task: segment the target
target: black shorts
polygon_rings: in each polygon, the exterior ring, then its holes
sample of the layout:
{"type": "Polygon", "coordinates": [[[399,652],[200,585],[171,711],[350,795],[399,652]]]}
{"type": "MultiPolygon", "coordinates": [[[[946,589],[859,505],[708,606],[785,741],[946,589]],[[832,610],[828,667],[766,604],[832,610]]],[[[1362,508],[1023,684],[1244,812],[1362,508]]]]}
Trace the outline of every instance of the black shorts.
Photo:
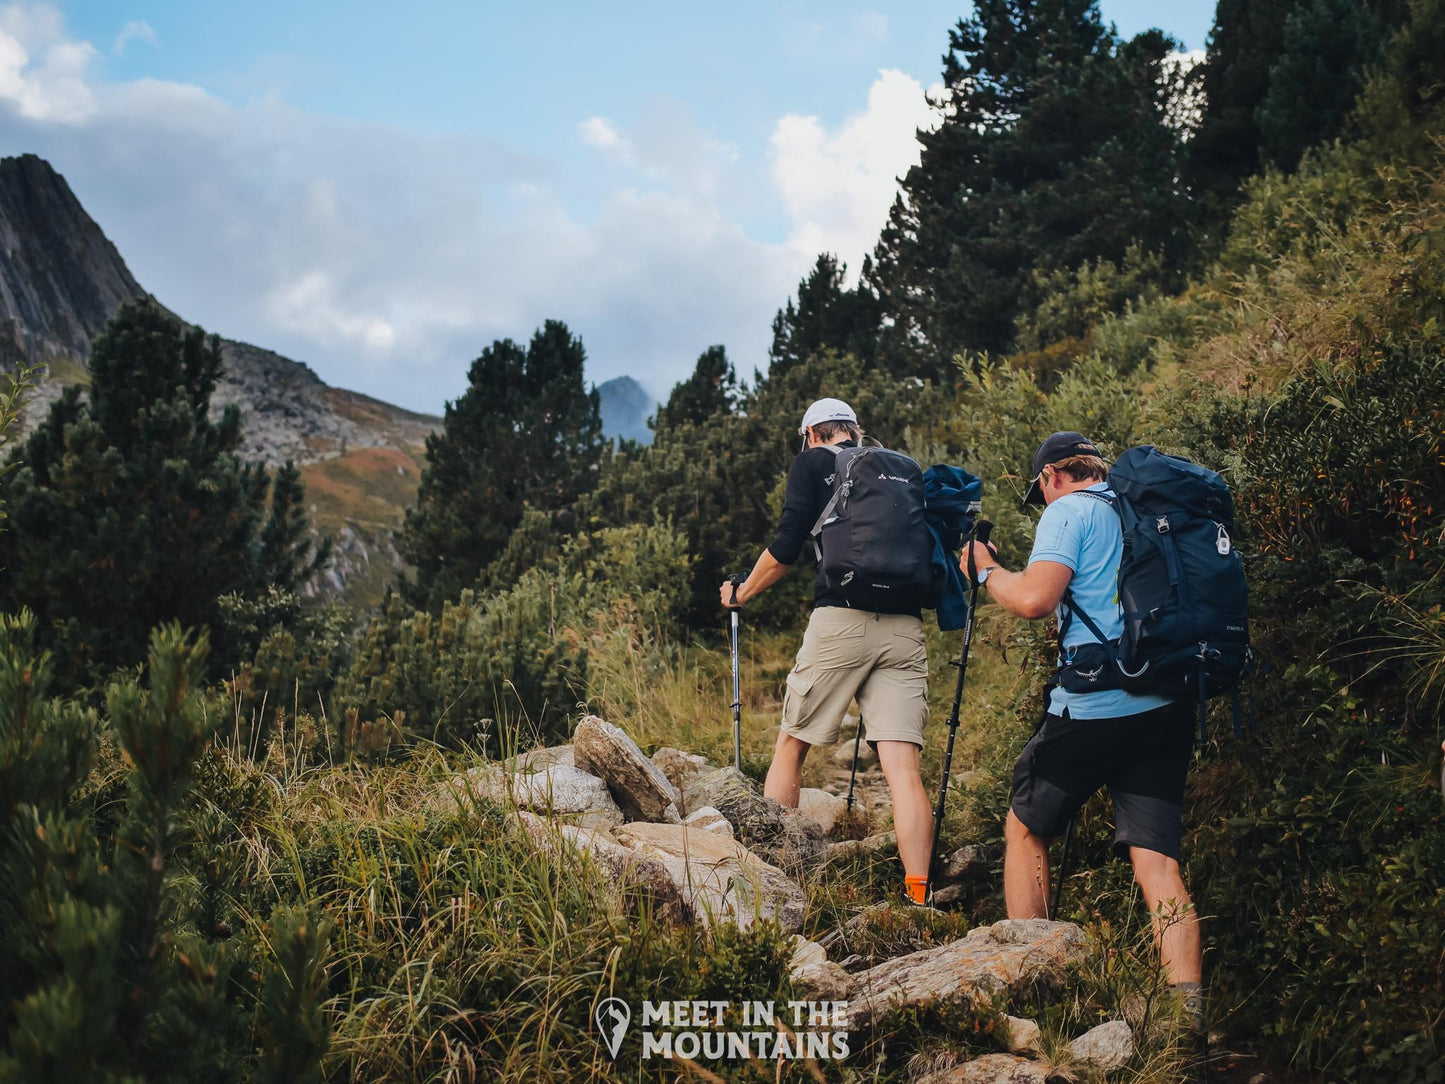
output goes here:
{"type": "Polygon", "coordinates": [[[1071,817],[1102,786],[1108,787],[1115,806],[1117,848],[1139,847],[1180,860],[1184,786],[1193,746],[1193,711],[1190,702],[1177,702],[1141,714],[1101,719],[1077,719],[1049,714],[1023,751],[1014,768],[1011,808],[1020,821],[1035,834],[1049,839],[1062,833],[1071,817]]]}

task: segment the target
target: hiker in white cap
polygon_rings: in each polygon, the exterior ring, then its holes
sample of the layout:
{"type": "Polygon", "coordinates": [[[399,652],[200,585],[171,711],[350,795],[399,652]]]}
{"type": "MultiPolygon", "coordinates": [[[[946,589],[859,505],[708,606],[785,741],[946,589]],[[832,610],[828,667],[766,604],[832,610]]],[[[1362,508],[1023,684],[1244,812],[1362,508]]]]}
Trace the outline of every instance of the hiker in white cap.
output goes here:
{"type": "MultiPolygon", "coordinates": [[[[836,744],[845,712],[856,697],[870,745],[874,746],[892,794],[899,851],[905,873],[904,895],[914,903],[925,903],[932,828],[930,805],[919,772],[926,712],[927,661],[919,606],[907,599],[869,609],[825,584],[821,561],[815,574],[814,607],[793,669],[787,677],[780,732],[763,792],[788,807],[798,806],[803,762],[812,746],[836,744]]],[[[798,430],[806,443],[789,471],[784,505],[777,534],[740,585],[724,582],[719,596],[725,609],[746,604],[781,578],[796,561],[833,495],[840,449],[858,447],[864,435],[853,408],[839,399],[823,398],[808,406],[798,430]]]]}

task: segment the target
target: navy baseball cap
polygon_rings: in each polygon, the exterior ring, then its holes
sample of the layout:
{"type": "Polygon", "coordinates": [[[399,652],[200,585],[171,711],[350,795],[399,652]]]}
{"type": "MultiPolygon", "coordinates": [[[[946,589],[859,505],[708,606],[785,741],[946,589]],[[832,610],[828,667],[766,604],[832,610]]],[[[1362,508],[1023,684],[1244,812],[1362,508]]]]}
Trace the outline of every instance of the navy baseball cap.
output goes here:
{"type": "Polygon", "coordinates": [[[1072,431],[1054,432],[1043,441],[1033,457],[1031,482],[1024,499],[1024,505],[1040,505],[1045,503],[1041,488],[1041,472],[1045,466],[1079,455],[1103,456],[1094,443],[1080,433],[1072,431]]]}

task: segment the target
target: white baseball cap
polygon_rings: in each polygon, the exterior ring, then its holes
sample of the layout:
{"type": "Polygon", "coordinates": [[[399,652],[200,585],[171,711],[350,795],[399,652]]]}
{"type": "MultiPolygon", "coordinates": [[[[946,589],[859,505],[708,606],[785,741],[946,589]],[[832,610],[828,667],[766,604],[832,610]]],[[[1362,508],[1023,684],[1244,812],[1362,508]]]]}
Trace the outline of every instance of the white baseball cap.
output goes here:
{"type": "Polygon", "coordinates": [[[846,403],[836,398],[823,398],[812,403],[806,410],[798,431],[799,435],[804,435],[807,429],[827,421],[843,421],[857,423],[856,412],[846,403]]]}

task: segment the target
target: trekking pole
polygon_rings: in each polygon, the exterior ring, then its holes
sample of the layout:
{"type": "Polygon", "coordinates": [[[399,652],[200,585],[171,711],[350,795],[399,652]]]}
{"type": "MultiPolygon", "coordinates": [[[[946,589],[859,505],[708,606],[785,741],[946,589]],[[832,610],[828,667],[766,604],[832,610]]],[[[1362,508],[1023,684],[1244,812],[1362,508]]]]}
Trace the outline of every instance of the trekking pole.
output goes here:
{"type": "Polygon", "coordinates": [[[730,618],[730,639],[733,695],[731,706],[733,717],[734,765],[737,770],[741,771],[740,739],[741,735],[740,709],[741,700],[740,687],[739,642],[739,613],[737,595],[738,586],[747,578],[742,574],[735,574],[728,579],[732,587],[730,618]]]}
{"type": "Polygon", "coordinates": [[[863,723],[860,712],[857,722],[850,780],[846,808],[847,812],[851,813],[854,797],[854,790],[857,771],[863,723]]]}
{"type": "Polygon", "coordinates": [[[968,541],[968,571],[972,586],[960,660],[954,663],[958,668],[954,695],[948,723],[949,732],[937,805],[934,814],[934,828],[928,870],[928,881],[925,897],[932,891],[933,873],[941,831],[956,733],[959,723],[960,708],[975,621],[979,586],[971,543],[975,541],[987,543],[993,525],[988,520],[981,520],[976,522],[968,541]]]}
{"type": "Polygon", "coordinates": [[[1047,918],[1055,920],[1059,910],[1062,887],[1066,874],[1071,845],[1075,826],[1075,818],[1071,817],[1066,827],[1059,867],[1053,888],[1053,900],[1047,918]]]}

